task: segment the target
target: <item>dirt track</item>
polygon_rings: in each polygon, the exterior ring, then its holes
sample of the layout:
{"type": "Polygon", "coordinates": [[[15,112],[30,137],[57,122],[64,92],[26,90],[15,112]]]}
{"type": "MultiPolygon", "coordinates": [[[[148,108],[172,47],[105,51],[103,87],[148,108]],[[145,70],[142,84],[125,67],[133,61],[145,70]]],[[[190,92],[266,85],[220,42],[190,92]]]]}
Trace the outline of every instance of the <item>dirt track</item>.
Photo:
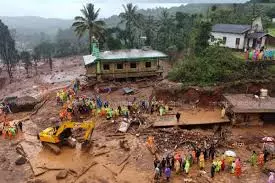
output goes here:
{"type": "MultiPolygon", "coordinates": [[[[118,125],[102,118],[93,118],[96,123],[96,128],[93,135],[94,146],[89,152],[83,152],[77,147],[76,149],[62,148],[62,153],[58,156],[54,155],[49,151],[41,147],[40,143],[36,138],[37,132],[51,125],[53,120],[58,117],[59,109],[56,105],[55,98],[55,90],[69,85],[71,80],[85,73],[80,56],[54,61],[54,71],[49,73],[48,65],[43,64],[39,66],[39,76],[34,76],[27,79],[24,70],[20,70],[19,74],[15,74],[15,81],[11,84],[6,84],[2,89],[0,93],[0,98],[7,96],[14,96],[29,95],[40,98],[42,96],[49,95],[50,97],[43,107],[29,120],[24,122],[24,133],[16,138],[23,139],[22,144],[36,173],[42,171],[38,166],[43,166],[59,168],[72,169],[77,172],[81,172],[89,164],[94,161],[98,163],[76,181],[79,183],[101,182],[138,183],[148,183],[153,181],[153,157],[145,145],[146,136],[136,136],[137,132],[135,127],[122,137],[108,136],[114,134],[118,125]],[[127,139],[130,145],[130,151],[125,151],[119,147],[119,140],[127,139]],[[129,153],[131,155],[123,171],[120,171],[125,164],[119,165],[120,161],[124,159],[129,153]],[[103,155],[95,157],[93,155],[102,152],[109,152],[103,155]]],[[[22,166],[15,166],[14,162],[17,156],[15,151],[15,147],[10,145],[17,140],[4,140],[0,139],[0,152],[7,160],[0,159],[1,164],[0,171],[0,177],[6,177],[0,181],[12,183],[25,182],[29,179],[33,180],[37,179],[52,183],[56,182],[61,183],[72,182],[77,178],[70,174],[65,180],[57,181],[55,177],[58,171],[48,171],[41,175],[36,177],[32,175],[31,167],[28,163],[22,166]]],[[[275,125],[268,125],[263,127],[235,128],[232,129],[232,135],[229,140],[231,148],[235,150],[240,158],[244,161],[248,160],[252,149],[259,152],[260,148],[257,140],[264,136],[274,135],[275,125]],[[232,146],[236,142],[241,142],[246,145],[243,147],[232,146]]],[[[138,83],[121,83],[118,87],[119,89],[110,93],[101,93],[102,100],[108,100],[114,109],[118,105],[122,104],[126,105],[128,101],[132,101],[135,97],[138,98],[148,99],[153,91],[154,82],[149,81],[138,83]],[[131,96],[123,95],[121,88],[130,87],[136,89],[136,94],[131,96]]],[[[234,182],[266,182],[267,177],[257,168],[251,169],[249,165],[245,164],[243,168],[243,175],[239,180],[228,173],[222,173],[216,176],[213,182],[221,183],[234,182]]],[[[199,171],[197,166],[193,166],[188,176],[184,175],[180,176],[172,175],[172,182],[182,182],[187,178],[193,179],[196,182],[202,182],[202,180],[196,178],[199,171]]],[[[95,90],[87,89],[81,92],[83,95],[92,96],[98,95],[95,90]]],[[[20,119],[28,115],[27,113],[19,113],[15,115],[9,115],[13,119],[20,119]]],[[[147,118],[148,121],[154,121],[157,117],[155,113],[154,115],[147,118]]],[[[220,147],[218,150],[219,154],[230,147],[220,147]]],[[[206,168],[207,175],[209,176],[210,166],[210,162],[208,162],[206,168]]],[[[110,83],[102,85],[109,86],[110,83]]],[[[166,97],[164,93],[160,96],[166,97]]],[[[211,128],[206,131],[212,131],[211,128]]]]}

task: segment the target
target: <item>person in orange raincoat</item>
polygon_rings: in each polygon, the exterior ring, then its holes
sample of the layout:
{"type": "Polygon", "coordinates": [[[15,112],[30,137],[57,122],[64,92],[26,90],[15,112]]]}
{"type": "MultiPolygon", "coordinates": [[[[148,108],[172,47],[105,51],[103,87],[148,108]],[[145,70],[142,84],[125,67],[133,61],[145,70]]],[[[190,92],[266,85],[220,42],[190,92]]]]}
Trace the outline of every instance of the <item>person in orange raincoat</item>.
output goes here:
{"type": "Polygon", "coordinates": [[[264,163],[264,154],[262,153],[260,153],[258,157],[258,165],[261,167],[263,167],[264,163]]]}
{"type": "Polygon", "coordinates": [[[240,159],[238,158],[235,163],[235,175],[238,179],[240,177],[241,173],[241,166],[240,159]]]}
{"type": "Polygon", "coordinates": [[[193,149],[192,154],[193,163],[195,163],[197,158],[196,157],[196,151],[194,150],[193,149]]]}

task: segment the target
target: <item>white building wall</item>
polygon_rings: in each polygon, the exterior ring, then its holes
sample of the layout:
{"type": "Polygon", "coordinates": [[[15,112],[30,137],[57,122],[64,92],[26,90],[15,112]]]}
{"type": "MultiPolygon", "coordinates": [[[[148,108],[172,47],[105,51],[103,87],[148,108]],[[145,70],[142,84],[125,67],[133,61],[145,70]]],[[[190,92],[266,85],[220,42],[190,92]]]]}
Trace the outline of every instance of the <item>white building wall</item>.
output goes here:
{"type": "Polygon", "coordinates": [[[219,39],[223,40],[223,37],[226,37],[226,42],[224,46],[223,44],[223,46],[236,49],[244,49],[245,38],[245,34],[237,34],[227,33],[211,32],[211,35],[214,36],[215,39],[219,39]],[[238,48],[236,45],[236,38],[240,38],[240,42],[238,48]]]}

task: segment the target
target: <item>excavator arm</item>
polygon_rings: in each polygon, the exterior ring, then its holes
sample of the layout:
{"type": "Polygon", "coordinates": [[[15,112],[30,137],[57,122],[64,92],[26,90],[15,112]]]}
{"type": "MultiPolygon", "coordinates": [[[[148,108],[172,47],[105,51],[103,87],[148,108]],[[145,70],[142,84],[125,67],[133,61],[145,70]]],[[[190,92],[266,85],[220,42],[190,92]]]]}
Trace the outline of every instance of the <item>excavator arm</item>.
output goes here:
{"type": "MultiPolygon", "coordinates": [[[[38,138],[42,143],[45,147],[46,146],[52,150],[55,154],[59,154],[61,151],[59,145],[60,143],[63,139],[64,138],[68,137],[68,133],[70,136],[71,132],[70,129],[79,128],[84,129],[86,130],[84,135],[82,139],[84,140],[84,143],[82,143],[82,147],[88,147],[91,143],[91,138],[93,130],[95,127],[95,123],[90,121],[91,122],[81,122],[83,123],[75,122],[65,122],[61,124],[58,128],[57,130],[57,127],[50,127],[42,131],[38,134],[38,138]]],[[[72,139],[66,139],[66,143],[71,147],[75,147],[75,143],[70,140],[72,139]]]]}
{"type": "Polygon", "coordinates": [[[90,137],[93,130],[95,126],[95,123],[93,122],[65,122],[60,126],[59,127],[55,135],[58,137],[59,137],[62,132],[66,129],[71,129],[78,128],[85,129],[86,131],[84,136],[84,140],[89,140],[90,137]]]}

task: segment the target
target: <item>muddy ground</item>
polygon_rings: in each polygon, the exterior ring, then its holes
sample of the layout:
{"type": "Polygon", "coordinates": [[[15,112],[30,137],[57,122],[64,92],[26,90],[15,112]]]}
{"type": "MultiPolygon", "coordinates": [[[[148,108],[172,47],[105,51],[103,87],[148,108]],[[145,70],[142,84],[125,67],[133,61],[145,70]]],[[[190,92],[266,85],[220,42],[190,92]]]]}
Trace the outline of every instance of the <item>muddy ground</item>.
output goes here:
{"type": "MultiPolygon", "coordinates": [[[[24,120],[24,133],[20,133],[14,140],[0,139],[0,171],[1,183],[39,182],[60,183],[74,182],[81,183],[111,182],[128,183],[153,182],[153,161],[154,157],[148,149],[145,144],[147,136],[155,134],[156,138],[161,137],[165,137],[165,132],[158,133],[160,129],[155,129],[149,126],[160,117],[155,114],[152,115],[144,114],[145,124],[142,129],[137,126],[133,126],[129,129],[128,133],[117,136],[116,130],[118,126],[117,122],[113,123],[97,116],[90,119],[96,122],[96,128],[93,134],[93,146],[89,151],[83,152],[80,148],[78,143],[76,149],[71,149],[67,147],[63,147],[60,155],[55,155],[47,149],[42,147],[36,136],[39,131],[51,126],[53,122],[58,116],[60,108],[56,105],[55,98],[55,92],[59,89],[70,85],[72,79],[77,77],[81,78],[85,71],[83,66],[81,57],[71,57],[62,59],[54,60],[54,70],[50,72],[48,65],[43,63],[39,65],[38,71],[39,75],[35,76],[35,71],[32,72],[31,77],[27,77],[22,67],[16,68],[18,69],[11,84],[3,71],[0,76],[0,82],[5,84],[1,86],[0,98],[7,96],[22,96],[29,95],[42,100],[47,99],[44,105],[36,114],[31,116],[29,120],[24,120]],[[15,149],[18,144],[21,144],[28,156],[28,163],[17,167],[14,163],[18,156],[15,149]],[[64,169],[70,172],[65,179],[57,180],[56,177],[60,170],[48,170],[50,169],[64,169]],[[129,152],[119,146],[119,140],[127,140],[130,148],[129,152]],[[91,165],[93,165],[87,172],[83,172],[91,165]],[[125,162],[121,161],[129,156],[125,162]]],[[[172,182],[216,182],[218,183],[253,182],[257,183],[266,182],[267,176],[263,173],[259,167],[251,168],[247,161],[253,149],[260,152],[261,147],[261,143],[260,139],[265,136],[274,136],[275,124],[264,124],[264,126],[250,127],[229,127],[230,133],[226,141],[219,146],[218,151],[218,155],[228,149],[235,150],[243,163],[243,175],[238,179],[229,173],[220,173],[213,179],[209,179],[210,166],[211,162],[207,162],[205,172],[205,176],[201,176],[196,164],[192,167],[189,175],[172,175],[172,182]],[[238,147],[237,143],[244,144],[238,147]]],[[[139,82],[107,83],[99,84],[97,88],[112,87],[117,89],[109,93],[98,93],[102,98],[109,101],[113,108],[119,105],[127,105],[127,102],[137,98],[148,99],[152,94],[156,94],[157,98],[164,101],[173,103],[171,113],[183,108],[190,111],[199,119],[194,108],[198,99],[202,105],[204,110],[212,110],[213,106],[211,104],[219,101],[220,92],[207,95],[203,95],[198,89],[193,89],[183,93],[178,93],[175,91],[167,93],[168,87],[162,90],[154,86],[159,85],[159,81],[149,80],[144,80],[139,82]],[[123,95],[122,87],[130,87],[136,90],[134,95],[123,95]],[[175,101],[181,102],[175,105],[175,101]]],[[[214,127],[210,125],[205,126],[196,126],[196,130],[188,127],[188,133],[214,134],[214,127]]],[[[80,93],[89,96],[93,96],[98,95],[96,88],[87,88],[80,93]]],[[[21,119],[31,114],[29,113],[18,113],[9,115],[10,120],[21,119]]],[[[159,155],[161,156],[171,150],[171,148],[161,146],[159,155]]],[[[183,152],[188,151],[188,146],[183,145],[176,150],[183,152]]],[[[167,129],[174,133],[183,129],[171,128],[167,129]]],[[[158,141],[162,142],[165,138],[158,141]]],[[[172,137],[176,139],[179,137],[172,137]]]]}

